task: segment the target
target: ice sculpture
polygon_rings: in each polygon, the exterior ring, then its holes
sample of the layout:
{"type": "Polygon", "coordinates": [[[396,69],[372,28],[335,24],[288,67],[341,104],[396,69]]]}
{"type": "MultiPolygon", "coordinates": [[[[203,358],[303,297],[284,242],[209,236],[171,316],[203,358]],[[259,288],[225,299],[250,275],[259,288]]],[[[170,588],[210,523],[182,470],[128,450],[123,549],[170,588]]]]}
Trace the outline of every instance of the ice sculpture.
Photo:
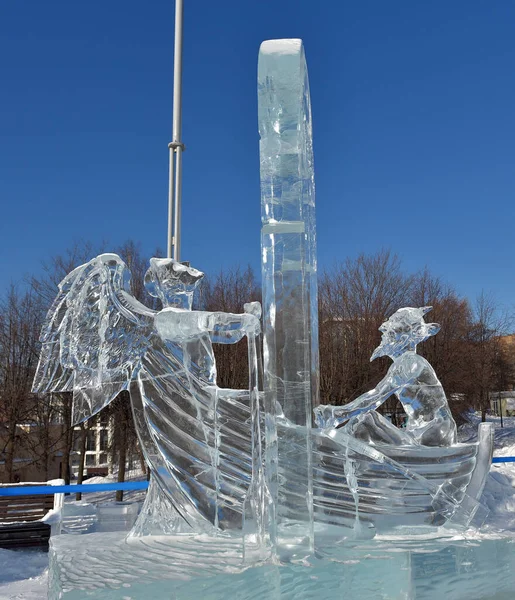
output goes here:
{"type": "MultiPolygon", "coordinates": [[[[241,479],[250,480],[250,439],[242,441],[246,461],[236,455],[226,463],[223,459],[229,430],[235,436],[242,427],[248,430],[249,391],[220,390],[216,384],[216,370],[212,342],[235,343],[247,335],[251,340],[260,330],[260,323],[250,304],[248,313],[234,314],[191,310],[193,291],[204,274],[170,259],[152,259],[145,281],[148,291],[162,301],[164,308],[158,312],[150,310],[135,299],[130,292],[130,272],[120,258],[113,254],[104,254],[79,267],[67,276],[60,285],[60,291],[47,317],[42,336],[43,346],[34,384],[34,392],[73,391],[74,422],[79,422],[97,413],[123,390],[129,390],[140,440],[154,479],[186,523],[197,531],[207,523],[217,528],[242,527],[241,507],[236,513],[219,499],[226,494],[231,495],[232,470],[238,471],[238,464],[243,462],[241,479]],[[244,421],[233,424],[234,414],[244,421]]],[[[255,345],[250,343],[251,353],[255,352],[255,345]]],[[[240,505],[245,493],[241,490],[240,505]]]]}
{"type": "Polygon", "coordinates": [[[383,356],[388,356],[394,361],[383,380],[372,390],[365,393],[355,400],[341,407],[321,406],[316,408],[316,421],[319,427],[336,427],[347,421],[345,429],[358,438],[373,444],[377,442],[400,444],[419,444],[429,446],[449,446],[456,443],[456,425],[453,418],[442,386],[429,362],[416,353],[417,344],[422,342],[439,331],[440,327],[436,323],[426,324],[423,317],[433,307],[401,308],[378,328],[383,333],[381,342],[372,355],[371,360],[383,356]],[[388,420],[373,410],[377,408],[393,394],[398,397],[407,415],[407,424],[405,432],[401,431],[388,420]]]}
{"type": "Polygon", "coordinates": [[[312,408],[318,404],[318,309],[316,263],[315,195],[309,84],[302,40],[267,40],[260,47],[258,67],[258,109],[260,140],[262,281],[264,312],[264,391],[266,412],[268,416],[267,449],[270,484],[275,496],[277,534],[285,546],[290,536],[294,537],[296,551],[300,551],[301,540],[308,554],[314,550],[312,435],[312,408]],[[275,406],[277,402],[288,424],[299,427],[285,427],[281,436],[276,436],[275,406]],[[282,477],[281,491],[277,488],[275,468],[282,477]],[[294,475],[292,479],[285,479],[286,473],[294,475]]]}
{"type": "Polygon", "coordinates": [[[383,340],[373,357],[385,354],[394,359],[386,377],[375,389],[342,408],[318,406],[318,345],[313,162],[309,89],[302,43],[298,40],[277,40],[263,43],[259,63],[259,124],[261,139],[263,308],[265,392],[259,392],[256,337],[260,334],[260,305],[247,304],[241,314],[192,310],[193,293],[203,273],[169,259],[152,259],[144,281],[148,291],[162,301],[162,311],[149,310],[132,296],[129,270],[118,256],[106,253],[75,269],[62,282],[43,329],[41,355],[33,390],[38,392],[73,391],[76,422],[92,416],[124,390],[128,389],[140,442],[152,473],[149,493],[134,532],[138,535],[157,533],[212,534],[221,549],[228,540],[240,546],[245,564],[275,555],[284,560],[333,552],[345,538],[368,537],[395,527],[470,522],[476,511],[492,455],[492,431],[486,423],[480,427],[478,443],[458,444],[445,395],[430,364],[415,353],[416,345],[437,330],[422,319],[428,307],[401,309],[382,326],[383,340]],[[249,344],[249,389],[233,390],[218,388],[213,343],[235,343],[246,336],[249,344]],[[410,418],[406,432],[398,430],[374,410],[391,394],[398,394],[410,418]]]}
{"type": "MultiPolygon", "coordinates": [[[[416,353],[417,345],[438,332],[440,327],[437,323],[425,323],[424,316],[432,307],[413,308],[408,307],[397,310],[379,329],[382,333],[381,343],[372,354],[371,360],[383,356],[389,356],[393,361],[386,375],[375,388],[363,394],[353,401],[343,406],[318,406],[315,410],[315,420],[319,428],[335,429],[371,446],[380,447],[386,456],[391,456],[393,448],[408,450],[413,458],[421,452],[440,462],[446,447],[461,448],[456,442],[457,430],[442,386],[429,362],[416,353]],[[393,425],[389,420],[375,410],[392,395],[397,396],[407,415],[406,429],[402,430],[393,425]],[[423,445],[434,449],[429,453],[422,449],[423,445]]],[[[441,507],[440,517],[444,516],[456,523],[469,523],[478,507],[477,502],[485,483],[493,450],[493,433],[491,425],[483,424],[480,428],[478,450],[475,467],[469,478],[462,471],[458,476],[441,483],[439,488],[434,490],[434,508],[438,503],[437,496],[445,492],[451,500],[461,504],[449,513],[447,508],[441,507]]],[[[354,465],[347,464],[347,481],[356,503],[357,517],[359,497],[354,465]]]]}

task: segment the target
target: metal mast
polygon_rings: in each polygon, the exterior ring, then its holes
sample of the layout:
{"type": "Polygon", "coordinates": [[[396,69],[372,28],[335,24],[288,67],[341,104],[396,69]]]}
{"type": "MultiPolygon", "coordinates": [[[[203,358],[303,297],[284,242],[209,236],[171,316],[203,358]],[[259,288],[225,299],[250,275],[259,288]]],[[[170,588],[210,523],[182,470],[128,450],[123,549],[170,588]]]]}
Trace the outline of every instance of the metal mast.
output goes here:
{"type": "Polygon", "coordinates": [[[168,145],[169,151],[169,191],[167,257],[180,262],[180,240],[182,177],[182,153],[185,147],[181,140],[182,102],[182,43],[183,21],[183,0],[176,0],[175,11],[174,71],[173,104],[173,123],[172,142],[168,145]]]}

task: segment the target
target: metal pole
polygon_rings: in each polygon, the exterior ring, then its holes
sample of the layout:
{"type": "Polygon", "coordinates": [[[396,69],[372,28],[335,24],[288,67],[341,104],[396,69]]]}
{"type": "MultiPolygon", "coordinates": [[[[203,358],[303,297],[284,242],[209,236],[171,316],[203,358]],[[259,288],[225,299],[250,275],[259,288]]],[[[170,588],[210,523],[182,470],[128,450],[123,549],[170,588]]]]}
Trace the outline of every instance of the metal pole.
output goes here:
{"type": "Polygon", "coordinates": [[[181,205],[182,183],[182,153],[183,147],[179,145],[175,149],[175,171],[176,175],[175,182],[175,202],[174,211],[175,215],[174,224],[174,236],[173,257],[176,261],[180,261],[181,224],[181,205]]]}
{"type": "Polygon", "coordinates": [[[169,145],[170,152],[169,183],[168,239],[167,248],[167,257],[180,261],[180,235],[182,176],[182,153],[184,146],[181,140],[182,100],[182,40],[183,18],[183,0],[176,0],[175,21],[174,66],[173,111],[173,124],[172,141],[169,145]]]}
{"type": "Polygon", "coordinates": [[[167,257],[171,259],[173,251],[173,244],[174,236],[173,238],[174,220],[174,151],[170,144],[169,146],[169,178],[168,201],[168,226],[167,249],[167,257]]]}
{"type": "Polygon", "coordinates": [[[173,137],[172,141],[176,143],[180,143],[181,132],[182,98],[182,39],[183,17],[183,0],[176,0],[175,25],[174,67],[174,81],[173,104],[173,137]]]}

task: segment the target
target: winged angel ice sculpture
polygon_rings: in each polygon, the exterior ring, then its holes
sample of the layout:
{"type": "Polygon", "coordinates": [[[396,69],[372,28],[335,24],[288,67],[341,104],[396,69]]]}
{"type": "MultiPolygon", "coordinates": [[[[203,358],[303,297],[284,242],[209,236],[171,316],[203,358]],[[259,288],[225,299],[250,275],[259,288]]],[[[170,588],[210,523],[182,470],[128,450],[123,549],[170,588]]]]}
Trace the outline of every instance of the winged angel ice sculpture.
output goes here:
{"type": "MultiPolygon", "coordinates": [[[[72,271],[59,285],[60,292],[49,311],[43,331],[41,356],[34,384],[35,392],[54,392],[73,391],[73,411],[75,423],[90,418],[111,402],[122,390],[129,390],[139,437],[153,476],[181,516],[190,525],[206,522],[222,528],[241,526],[241,510],[236,516],[230,506],[221,507],[218,499],[225,494],[231,494],[226,466],[245,479],[251,473],[250,448],[245,448],[249,465],[239,455],[224,462],[225,439],[229,430],[236,436],[249,418],[249,390],[222,390],[216,386],[216,369],[212,343],[235,343],[247,334],[252,340],[260,331],[258,303],[246,305],[248,312],[240,314],[191,310],[194,291],[203,276],[202,272],[168,259],[153,259],[145,277],[145,285],[150,294],[160,299],[164,308],[160,311],[151,310],[136,300],[131,293],[129,269],[116,254],[103,254],[72,271]]],[[[255,345],[250,343],[249,348],[255,357],[255,345]]],[[[237,443],[232,445],[233,452],[237,452],[237,443]]]]}
{"type": "Polygon", "coordinates": [[[329,548],[331,540],[353,535],[370,535],[397,525],[438,525],[448,521],[467,524],[475,513],[492,455],[492,434],[487,425],[480,428],[478,443],[456,444],[456,431],[443,390],[428,362],[416,354],[416,344],[437,331],[435,325],[423,322],[424,309],[401,309],[382,327],[383,341],[374,356],[387,353],[394,361],[386,377],[376,388],[342,408],[318,407],[318,340],[313,158],[309,85],[301,40],[275,40],[262,43],[258,74],[262,205],[264,391],[258,393],[256,339],[260,331],[260,305],[249,304],[241,314],[192,310],[193,293],[203,273],[169,259],[152,259],[144,281],[148,291],[162,301],[163,309],[155,312],[138,302],[131,293],[129,270],[118,256],[106,253],[75,269],[60,284],[59,293],[47,317],[42,336],[43,347],[33,390],[40,392],[73,391],[76,422],[96,414],[122,391],[129,390],[138,435],[153,477],[143,514],[153,514],[166,531],[221,531],[245,540],[250,529],[259,544],[274,548],[302,548],[298,555],[329,548]],[[248,338],[250,374],[249,390],[230,390],[217,387],[213,343],[233,343],[248,338]],[[410,419],[405,433],[398,431],[374,410],[391,394],[397,394],[410,419]]]}

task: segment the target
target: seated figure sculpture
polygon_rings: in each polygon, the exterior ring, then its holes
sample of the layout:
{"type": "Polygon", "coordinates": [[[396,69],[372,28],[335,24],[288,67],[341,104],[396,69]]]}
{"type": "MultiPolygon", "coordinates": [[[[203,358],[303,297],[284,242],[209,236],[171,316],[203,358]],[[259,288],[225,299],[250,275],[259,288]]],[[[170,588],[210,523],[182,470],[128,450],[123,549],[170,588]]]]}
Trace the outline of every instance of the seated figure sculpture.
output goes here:
{"type": "Polygon", "coordinates": [[[417,344],[438,332],[440,328],[436,323],[426,323],[423,317],[432,307],[398,309],[379,329],[382,333],[381,342],[372,355],[371,360],[381,356],[389,356],[393,361],[386,375],[375,388],[363,394],[353,401],[341,407],[321,406],[315,410],[317,426],[325,428],[341,426],[351,435],[369,443],[414,444],[429,446],[449,446],[456,443],[456,425],[450,411],[444,390],[434,370],[427,360],[416,353],[417,344]],[[400,430],[375,410],[395,393],[407,414],[407,425],[405,430],[400,430]]]}

